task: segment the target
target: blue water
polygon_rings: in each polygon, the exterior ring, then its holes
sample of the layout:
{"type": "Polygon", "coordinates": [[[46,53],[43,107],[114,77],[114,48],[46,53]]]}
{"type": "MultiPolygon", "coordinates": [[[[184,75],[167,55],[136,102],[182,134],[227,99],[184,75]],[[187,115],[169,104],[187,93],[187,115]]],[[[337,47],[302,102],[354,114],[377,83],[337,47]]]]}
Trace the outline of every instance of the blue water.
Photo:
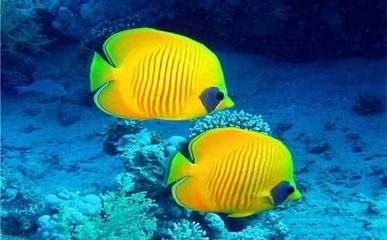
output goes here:
{"type": "Polygon", "coordinates": [[[313,1],[232,1],[202,0],[189,3],[177,0],[155,1],[94,0],[76,1],[7,1],[2,1],[1,125],[1,236],[5,239],[387,239],[387,115],[386,29],[385,1],[313,1]],[[190,211],[178,205],[172,198],[170,187],[164,181],[170,159],[183,141],[189,140],[195,120],[175,121],[149,120],[137,122],[119,120],[100,111],[93,102],[93,94],[89,92],[89,67],[92,53],[101,51],[101,46],[106,37],[120,30],[143,26],[152,27],[182,34],[202,42],[216,53],[222,65],[229,94],[236,104],[230,111],[242,111],[262,117],[270,127],[270,135],[281,140],[293,154],[295,180],[304,198],[246,218],[233,219],[221,214],[190,211]]]}

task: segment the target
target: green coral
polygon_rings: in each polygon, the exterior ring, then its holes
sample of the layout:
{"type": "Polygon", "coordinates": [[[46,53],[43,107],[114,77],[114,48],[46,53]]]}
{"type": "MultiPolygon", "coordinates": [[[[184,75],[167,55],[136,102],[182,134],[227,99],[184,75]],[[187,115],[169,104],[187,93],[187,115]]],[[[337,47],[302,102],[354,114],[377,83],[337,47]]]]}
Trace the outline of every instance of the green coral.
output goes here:
{"type": "Polygon", "coordinates": [[[44,10],[45,6],[40,0],[1,0],[1,29],[2,41],[5,48],[6,49],[12,52],[21,50],[40,51],[46,46],[52,43],[53,39],[49,39],[49,37],[42,32],[42,26],[39,22],[38,10],[44,10]]]}
{"type": "Polygon", "coordinates": [[[123,192],[111,192],[101,196],[103,212],[97,214],[87,215],[74,210],[74,207],[68,204],[64,204],[60,209],[58,218],[61,226],[64,239],[87,239],[91,240],[104,239],[119,239],[142,240],[151,239],[157,226],[157,221],[151,210],[157,206],[152,199],[147,198],[145,192],[134,193],[128,196],[123,192]]]}

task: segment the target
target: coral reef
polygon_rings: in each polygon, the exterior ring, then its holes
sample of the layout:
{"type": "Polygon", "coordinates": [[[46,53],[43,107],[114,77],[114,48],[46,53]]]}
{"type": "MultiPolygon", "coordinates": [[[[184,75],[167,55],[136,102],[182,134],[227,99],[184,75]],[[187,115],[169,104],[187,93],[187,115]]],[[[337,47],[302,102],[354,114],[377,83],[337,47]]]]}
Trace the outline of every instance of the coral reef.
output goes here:
{"type": "Polygon", "coordinates": [[[315,59],[322,60],[333,57],[341,57],[357,55],[379,57],[386,53],[383,42],[385,37],[384,25],[386,16],[383,11],[385,4],[382,0],[378,0],[371,6],[364,0],[355,5],[326,3],[310,4],[290,3],[284,0],[255,2],[238,1],[202,0],[190,3],[177,0],[159,1],[154,0],[148,1],[96,0],[77,1],[73,0],[60,1],[56,0],[2,0],[3,18],[2,35],[6,37],[8,45],[12,48],[40,49],[54,40],[42,31],[42,24],[49,25],[58,32],[58,36],[84,41],[89,48],[96,48],[109,35],[113,32],[136,26],[152,26],[171,30],[175,32],[187,33],[204,41],[220,47],[226,47],[230,45],[239,50],[255,52],[283,60],[298,61],[303,61],[315,59]],[[367,8],[366,16],[367,21],[361,21],[357,14],[367,8]],[[39,12],[44,12],[48,16],[41,18],[39,12]],[[298,17],[301,12],[305,17],[298,17]]]}
{"type": "Polygon", "coordinates": [[[210,213],[206,214],[203,220],[205,226],[209,229],[208,233],[211,239],[219,239],[242,240],[257,240],[276,239],[280,240],[291,239],[288,228],[282,221],[278,214],[274,211],[270,211],[259,215],[249,219],[246,227],[238,231],[231,231],[227,229],[225,223],[220,216],[214,213],[210,213]]]}
{"type": "Polygon", "coordinates": [[[143,190],[149,187],[156,186],[163,182],[165,169],[168,161],[166,153],[166,149],[161,138],[157,134],[146,129],[142,129],[138,134],[127,134],[120,138],[116,151],[121,152],[121,160],[123,161],[126,171],[133,174],[135,178],[134,182],[138,183],[138,189],[143,190]]]}
{"type": "Polygon", "coordinates": [[[3,0],[1,3],[1,29],[2,41],[6,50],[13,52],[23,50],[38,51],[42,51],[45,47],[53,42],[51,38],[43,32],[43,27],[38,12],[44,9],[45,6],[41,0],[3,0]]]}
{"type": "Polygon", "coordinates": [[[270,134],[271,130],[270,129],[269,124],[264,121],[261,115],[256,115],[244,112],[245,111],[236,111],[227,110],[219,112],[213,113],[206,116],[195,121],[193,125],[190,129],[190,137],[193,137],[207,130],[215,128],[236,127],[253,131],[261,132],[266,134],[270,134]]]}
{"type": "MultiPolygon", "coordinates": [[[[145,128],[139,128],[136,124],[133,131],[121,128],[125,134],[119,133],[118,128],[123,123],[118,121],[111,125],[106,132],[112,132],[114,136],[121,136],[116,145],[117,152],[121,153],[121,158],[125,167],[125,172],[121,174],[117,177],[120,186],[129,190],[134,189],[141,191],[147,191],[150,197],[155,200],[159,207],[155,215],[158,220],[158,231],[156,236],[159,238],[173,239],[252,239],[251,236],[262,236],[261,240],[273,237],[272,239],[285,239],[288,235],[288,231],[286,227],[275,213],[269,213],[257,219],[241,232],[233,232],[228,230],[221,217],[216,214],[197,214],[178,206],[171,198],[170,190],[164,185],[164,177],[168,162],[168,158],[173,155],[181,143],[185,142],[186,138],[178,136],[172,136],[164,141],[160,135],[145,128]],[[267,228],[266,224],[273,227],[267,228]]],[[[263,124],[268,131],[268,126],[262,121],[257,124],[257,122],[245,124],[244,126],[252,126],[256,129],[263,124]]],[[[235,119],[243,119],[238,122],[246,121],[247,117],[242,111],[242,117],[235,116],[235,119]]],[[[261,119],[260,117],[254,116],[253,120],[261,119]]]]}
{"type": "Polygon", "coordinates": [[[206,231],[204,231],[201,227],[199,223],[195,222],[191,222],[187,220],[183,219],[181,222],[173,224],[172,228],[168,229],[168,234],[169,238],[167,239],[176,240],[209,240],[209,239],[206,235],[206,231]]]}
{"type": "Polygon", "coordinates": [[[40,197],[40,193],[37,186],[30,180],[17,171],[13,171],[3,165],[1,169],[1,211],[1,230],[3,234],[17,235],[22,234],[28,234],[34,231],[39,216],[44,213],[45,205],[40,197]]]}
{"type": "Polygon", "coordinates": [[[1,56],[2,64],[1,73],[1,77],[2,81],[1,88],[2,90],[6,90],[7,93],[16,93],[15,88],[24,86],[30,84],[34,81],[32,74],[35,72],[35,68],[29,58],[22,55],[16,52],[12,52],[8,50],[6,51],[2,49],[1,56]]]}
{"type": "Polygon", "coordinates": [[[103,145],[104,152],[110,155],[114,155],[117,154],[117,146],[118,142],[121,138],[123,136],[127,134],[135,134],[139,132],[142,128],[142,125],[140,121],[117,119],[116,121],[108,126],[105,126],[105,131],[102,133],[105,137],[103,145]]]}
{"type": "Polygon", "coordinates": [[[124,29],[128,27],[132,27],[138,23],[142,26],[149,26],[155,23],[171,17],[166,12],[167,9],[172,9],[175,1],[138,1],[129,3],[125,1],[117,0],[112,1],[106,0],[91,0],[79,2],[74,0],[58,1],[43,0],[49,6],[48,10],[54,17],[52,22],[52,26],[64,35],[78,40],[87,39],[93,42],[109,35],[113,32],[124,29]]]}
{"type": "Polygon", "coordinates": [[[82,40],[82,44],[88,49],[91,50],[100,49],[105,40],[111,35],[117,32],[128,29],[133,28],[139,25],[140,21],[139,16],[133,15],[134,16],[120,18],[112,20],[107,20],[100,23],[91,29],[87,37],[82,40]]]}
{"type": "Polygon", "coordinates": [[[109,192],[99,196],[91,194],[84,196],[80,196],[75,193],[64,192],[57,195],[48,195],[47,199],[53,212],[51,215],[44,215],[39,218],[39,229],[36,238],[49,239],[147,239],[151,239],[153,233],[156,229],[157,221],[153,215],[153,211],[157,206],[154,201],[146,197],[146,192],[132,193],[130,194],[124,191],[124,187],[115,192],[109,192]]]}

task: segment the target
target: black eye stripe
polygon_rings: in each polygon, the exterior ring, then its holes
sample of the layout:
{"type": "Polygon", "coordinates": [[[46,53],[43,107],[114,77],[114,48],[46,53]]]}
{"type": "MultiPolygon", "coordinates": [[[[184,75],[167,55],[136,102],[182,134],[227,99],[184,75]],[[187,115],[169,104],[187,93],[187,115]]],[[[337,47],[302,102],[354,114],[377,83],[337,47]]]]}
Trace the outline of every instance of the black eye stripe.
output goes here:
{"type": "Polygon", "coordinates": [[[224,98],[224,94],[223,93],[219,91],[216,96],[216,99],[219,100],[223,100],[224,98]]]}
{"type": "Polygon", "coordinates": [[[201,93],[200,98],[207,112],[209,113],[215,110],[221,100],[223,100],[224,96],[224,94],[220,91],[218,87],[210,87],[206,89],[201,93]]]}
{"type": "Polygon", "coordinates": [[[294,188],[292,186],[287,189],[287,193],[290,194],[294,192],[294,188]]]}

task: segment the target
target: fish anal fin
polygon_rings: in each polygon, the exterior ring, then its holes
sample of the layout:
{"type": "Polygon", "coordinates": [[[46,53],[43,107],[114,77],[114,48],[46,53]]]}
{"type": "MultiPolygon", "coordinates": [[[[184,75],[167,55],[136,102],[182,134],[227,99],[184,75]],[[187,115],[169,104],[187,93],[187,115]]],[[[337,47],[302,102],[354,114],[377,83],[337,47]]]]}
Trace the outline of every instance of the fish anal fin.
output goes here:
{"type": "Polygon", "coordinates": [[[256,211],[247,211],[245,212],[235,212],[228,215],[226,216],[233,218],[241,218],[250,216],[256,214],[256,211]]]}

